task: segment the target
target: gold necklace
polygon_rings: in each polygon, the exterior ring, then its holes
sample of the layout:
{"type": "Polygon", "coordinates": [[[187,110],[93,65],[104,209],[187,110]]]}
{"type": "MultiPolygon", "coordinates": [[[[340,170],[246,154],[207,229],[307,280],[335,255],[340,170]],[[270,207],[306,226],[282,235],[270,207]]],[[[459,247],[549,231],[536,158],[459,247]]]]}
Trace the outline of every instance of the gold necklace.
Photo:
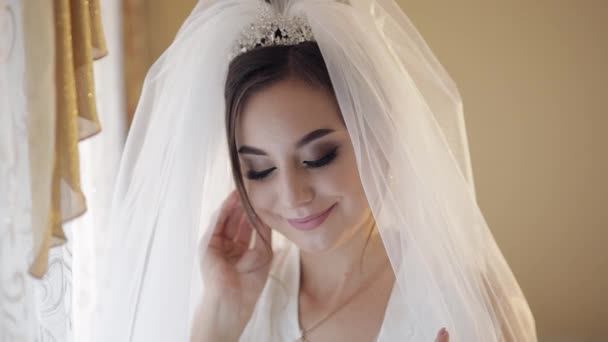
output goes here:
{"type": "Polygon", "coordinates": [[[349,304],[356,296],[370,288],[374,282],[373,280],[377,279],[377,275],[383,271],[384,271],[385,267],[381,267],[367,282],[345,300],[337,306],[332,310],[327,313],[323,318],[317,321],[309,327],[305,329],[300,328],[300,337],[294,342],[311,342],[307,339],[306,335],[318,327],[325,322],[335,314],[341,310],[349,304]]]}

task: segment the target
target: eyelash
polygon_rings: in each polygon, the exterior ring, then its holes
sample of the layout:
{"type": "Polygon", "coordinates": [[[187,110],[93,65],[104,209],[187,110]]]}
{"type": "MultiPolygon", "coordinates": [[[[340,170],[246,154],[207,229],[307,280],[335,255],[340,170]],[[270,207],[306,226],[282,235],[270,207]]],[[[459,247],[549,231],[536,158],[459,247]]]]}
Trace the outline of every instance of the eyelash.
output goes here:
{"type": "MultiPolygon", "coordinates": [[[[304,161],[303,163],[309,168],[320,168],[329,165],[337,156],[337,152],[338,148],[336,147],[331,151],[320,159],[313,161],[304,161]]],[[[253,180],[262,180],[271,174],[270,173],[276,169],[276,167],[274,167],[263,171],[257,172],[252,170],[248,171],[246,175],[248,179],[253,180]]]]}

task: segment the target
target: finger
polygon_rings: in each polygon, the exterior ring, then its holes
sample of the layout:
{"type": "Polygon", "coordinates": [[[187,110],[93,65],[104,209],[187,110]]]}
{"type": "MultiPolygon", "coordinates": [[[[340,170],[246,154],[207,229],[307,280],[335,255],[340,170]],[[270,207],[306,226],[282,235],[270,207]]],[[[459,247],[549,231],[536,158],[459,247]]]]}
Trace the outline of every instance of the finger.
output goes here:
{"type": "Polygon", "coordinates": [[[270,227],[261,221],[260,220],[256,230],[256,238],[254,248],[266,250],[273,245],[271,240],[272,236],[272,231],[270,227]]]}
{"type": "Polygon", "coordinates": [[[240,204],[241,203],[237,203],[232,209],[232,211],[226,221],[225,226],[223,230],[222,236],[227,239],[234,240],[238,233],[240,223],[244,214],[244,210],[240,204]]]}
{"type": "Polygon", "coordinates": [[[238,201],[238,194],[236,190],[235,190],[225,199],[220,209],[220,212],[216,221],[214,228],[213,235],[221,235],[228,219],[232,213],[234,208],[238,201]]]}
{"type": "Polygon", "coordinates": [[[246,214],[244,214],[241,219],[238,232],[235,238],[235,242],[242,245],[249,246],[253,230],[253,227],[248,218],[246,214]]]}
{"type": "Polygon", "coordinates": [[[449,342],[449,334],[446,328],[442,328],[439,332],[437,336],[435,341],[438,342],[449,342]]]}
{"type": "Polygon", "coordinates": [[[209,239],[201,238],[199,244],[199,248],[202,253],[206,251],[214,244],[222,240],[215,237],[220,237],[223,232],[224,226],[225,228],[225,223],[229,217],[232,211],[232,207],[236,204],[236,201],[238,197],[237,191],[234,190],[225,198],[220,207],[218,212],[214,213],[214,217],[211,223],[213,226],[209,231],[211,232],[211,236],[209,239]]]}

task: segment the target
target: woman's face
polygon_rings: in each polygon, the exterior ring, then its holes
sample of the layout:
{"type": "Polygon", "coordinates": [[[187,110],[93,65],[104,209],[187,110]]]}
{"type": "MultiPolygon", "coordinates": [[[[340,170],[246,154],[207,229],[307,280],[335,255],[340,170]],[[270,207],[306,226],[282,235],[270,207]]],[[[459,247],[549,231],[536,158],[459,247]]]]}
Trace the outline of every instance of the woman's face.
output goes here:
{"type": "Polygon", "coordinates": [[[314,87],[302,81],[289,79],[274,84],[251,95],[244,105],[237,128],[236,139],[245,187],[254,210],[264,223],[281,233],[303,250],[311,252],[329,251],[363,230],[369,222],[371,214],[360,180],[352,144],[333,95],[320,87],[314,87]]]}

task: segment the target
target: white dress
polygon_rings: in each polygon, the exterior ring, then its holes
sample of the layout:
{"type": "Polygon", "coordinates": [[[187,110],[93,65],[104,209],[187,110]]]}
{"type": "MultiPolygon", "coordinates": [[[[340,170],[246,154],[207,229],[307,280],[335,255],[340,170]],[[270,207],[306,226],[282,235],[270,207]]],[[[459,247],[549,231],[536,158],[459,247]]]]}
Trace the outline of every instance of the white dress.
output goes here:
{"type": "MultiPolygon", "coordinates": [[[[299,251],[293,243],[287,243],[285,247],[275,254],[268,279],[259,299],[251,319],[248,323],[241,337],[239,342],[257,342],[261,341],[284,342],[295,342],[301,337],[298,316],[298,297],[300,272],[299,251]]],[[[399,291],[394,287],[388,302],[386,313],[377,340],[379,342],[404,341],[419,341],[418,335],[407,320],[404,312],[398,312],[399,306],[394,304],[398,301],[399,291]]]]}

